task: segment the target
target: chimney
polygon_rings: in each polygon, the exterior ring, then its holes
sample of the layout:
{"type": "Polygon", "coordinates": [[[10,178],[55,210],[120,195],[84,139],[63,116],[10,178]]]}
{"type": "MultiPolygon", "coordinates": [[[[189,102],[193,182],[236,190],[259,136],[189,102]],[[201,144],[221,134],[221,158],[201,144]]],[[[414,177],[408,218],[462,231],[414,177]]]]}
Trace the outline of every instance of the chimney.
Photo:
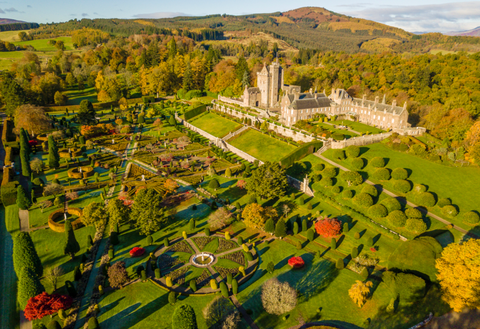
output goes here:
{"type": "Polygon", "coordinates": [[[382,104],[386,104],[386,96],[384,93],[382,104]]]}
{"type": "Polygon", "coordinates": [[[397,104],[396,100],[393,100],[392,105],[393,108],[397,106],[397,104]]]}
{"type": "Polygon", "coordinates": [[[379,96],[376,96],[375,99],[375,105],[379,103],[379,96]]]}
{"type": "Polygon", "coordinates": [[[403,108],[405,111],[407,108],[407,102],[405,101],[403,108]]]}
{"type": "Polygon", "coordinates": [[[364,93],[362,100],[362,105],[361,103],[362,107],[364,107],[364,104],[366,99],[366,95],[364,93]]]}
{"type": "Polygon", "coordinates": [[[311,87],[309,90],[310,95],[311,94],[313,93],[313,89],[311,87]]]}

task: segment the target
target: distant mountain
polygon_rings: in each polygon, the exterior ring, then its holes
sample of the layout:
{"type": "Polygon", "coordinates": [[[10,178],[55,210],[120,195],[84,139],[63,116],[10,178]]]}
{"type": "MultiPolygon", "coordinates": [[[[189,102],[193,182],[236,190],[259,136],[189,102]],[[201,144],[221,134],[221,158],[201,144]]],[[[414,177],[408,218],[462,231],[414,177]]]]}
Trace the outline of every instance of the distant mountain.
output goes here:
{"type": "Polygon", "coordinates": [[[452,32],[444,33],[445,35],[456,36],[471,36],[480,37],[480,26],[473,29],[465,31],[452,32]]]}
{"type": "Polygon", "coordinates": [[[26,23],[26,22],[18,20],[6,18],[0,18],[0,25],[8,24],[21,23],[26,23]]]}

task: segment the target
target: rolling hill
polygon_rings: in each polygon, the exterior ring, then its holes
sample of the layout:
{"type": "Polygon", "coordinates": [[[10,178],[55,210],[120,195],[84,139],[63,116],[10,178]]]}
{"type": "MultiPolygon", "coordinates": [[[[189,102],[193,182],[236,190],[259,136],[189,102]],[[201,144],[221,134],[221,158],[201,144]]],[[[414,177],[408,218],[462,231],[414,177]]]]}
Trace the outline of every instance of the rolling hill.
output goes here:
{"type": "Polygon", "coordinates": [[[28,23],[23,21],[13,19],[5,18],[0,18],[0,25],[8,24],[21,23],[28,23]]]}
{"type": "Polygon", "coordinates": [[[72,20],[52,26],[41,25],[43,29],[55,29],[55,33],[62,31],[76,30],[84,27],[98,29],[115,35],[128,36],[134,34],[173,34],[177,33],[208,45],[210,43],[218,43],[222,41],[245,43],[242,32],[246,32],[255,39],[259,39],[261,35],[269,35],[265,40],[270,44],[282,41],[281,51],[290,51],[294,49],[316,49],[322,51],[344,51],[348,53],[363,52],[373,53],[386,51],[419,53],[428,52],[432,50],[464,51],[480,51],[480,43],[478,38],[467,37],[447,36],[437,33],[430,33],[418,35],[390,26],[376,22],[344,15],[318,7],[304,7],[284,12],[264,13],[235,16],[226,14],[220,15],[194,16],[154,19],[129,20],[125,19],[92,19],[72,20]]]}
{"type": "Polygon", "coordinates": [[[446,35],[455,36],[469,36],[480,37],[480,26],[470,30],[464,31],[451,32],[445,33],[446,35]]]}

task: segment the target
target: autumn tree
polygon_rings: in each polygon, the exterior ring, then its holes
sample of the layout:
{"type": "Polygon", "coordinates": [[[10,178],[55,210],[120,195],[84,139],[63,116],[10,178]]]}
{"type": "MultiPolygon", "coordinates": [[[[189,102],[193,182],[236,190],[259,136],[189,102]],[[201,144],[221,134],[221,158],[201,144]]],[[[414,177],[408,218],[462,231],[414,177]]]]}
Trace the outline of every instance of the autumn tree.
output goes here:
{"type": "Polygon", "coordinates": [[[232,216],[231,212],[225,207],[221,207],[214,212],[210,215],[208,221],[210,229],[215,230],[221,229],[222,228],[230,224],[230,223],[232,216]]]}
{"type": "Polygon", "coordinates": [[[57,288],[57,284],[59,279],[64,273],[64,272],[61,267],[57,266],[58,267],[51,267],[49,268],[45,271],[44,278],[52,285],[54,292],[57,288]]]}
{"type": "Polygon", "coordinates": [[[51,122],[50,118],[46,115],[44,109],[40,107],[28,104],[17,107],[15,111],[15,127],[16,131],[20,131],[20,129],[24,129],[31,134],[37,135],[45,132],[51,129],[51,122]]]}
{"type": "Polygon", "coordinates": [[[172,329],[196,329],[198,328],[195,311],[190,305],[186,304],[181,304],[174,310],[172,318],[172,329]]]}
{"type": "Polygon", "coordinates": [[[95,119],[95,115],[96,113],[92,103],[88,100],[82,100],[80,103],[80,107],[77,115],[79,120],[82,122],[93,122],[95,119]]]}
{"type": "Polygon", "coordinates": [[[25,317],[30,321],[43,318],[44,316],[51,315],[57,313],[61,309],[66,310],[70,308],[74,300],[69,296],[54,294],[51,295],[43,291],[42,293],[33,297],[29,299],[25,308],[24,313],[25,317]]]}
{"type": "Polygon", "coordinates": [[[373,285],[374,284],[370,281],[369,281],[365,283],[361,281],[357,280],[356,279],[356,283],[352,285],[348,292],[350,297],[359,307],[362,307],[365,303],[373,285]]]}
{"type": "Polygon", "coordinates": [[[264,228],[265,222],[266,221],[265,210],[263,207],[256,203],[253,203],[246,206],[242,213],[242,216],[244,220],[245,225],[250,228],[264,228]]]}
{"type": "Polygon", "coordinates": [[[92,202],[86,206],[83,210],[82,223],[87,226],[91,225],[95,225],[97,227],[102,226],[106,224],[108,219],[108,215],[104,208],[104,204],[100,202],[92,202]]]}
{"type": "Polygon", "coordinates": [[[115,289],[117,288],[121,288],[127,281],[128,283],[128,274],[125,267],[125,262],[121,261],[118,261],[108,268],[108,278],[110,286],[115,289]]]}
{"type": "Polygon", "coordinates": [[[266,162],[257,169],[253,171],[252,176],[248,182],[246,188],[250,194],[254,194],[264,199],[270,199],[274,197],[281,197],[285,195],[288,184],[286,174],[286,170],[277,163],[266,162]]]}
{"type": "Polygon", "coordinates": [[[317,233],[318,234],[325,237],[333,237],[338,235],[341,231],[341,224],[339,220],[334,218],[324,218],[326,219],[321,219],[316,222],[315,225],[315,229],[317,233]]]}
{"type": "Polygon", "coordinates": [[[261,297],[263,305],[267,313],[277,315],[281,315],[285,313],[289,312],[295,308],[297,304],[297,293],[295,289],[290,286],[287,282],[281,282],[276,278],[272,278],[263,284],[261,297]]]}
{"type": "Polygon", "coordinates": [[[138,228],[141,235],[149,235],[159,230],[167,221],[167,217],[163,209],[160,205],[162,197],[153,189],[147,188],[141,190],[136,194],[130,215],[130,221],[138,228]]]}
{"type": "Polygon", "coordinates": [[[125,222],[129,219],[129,214],[130,210],[128,206],[126,206],[122,200],[116,198],[114,199],[110,199],[106,208],[109,218],[109,222],[111,227],[115,227],[117,224],[125,222]]]}
{"type": "Polygon", "coordinates": [[[222,296],[218,296],[211,301],[203,310],[203,314],[208,328],[213,328],[217,329],[224,328],[234,328],[236,327],[226,326],[230,323],[238,324],[240,318],[239,313],[231,302],[226,298],[222,296]]]}
{"type": "Polygon", "coordinates": [[[480,290],[480,241],[476,239],[470,239],[461,244],[453,243],[444,248],[440,257],[436,259],[435,267],[438,271],[437,278],[442,289],[443,294],[442,298],[457,312],[461,312],[465,308],[480,308],[480,296],[478,293],[480,290]]]}
{"type": "Polygon", "coordinates": [[[35,171],[38,175],[44,168],[44,164],[42,160],[38,158],[34,158],[31,162],[30,160],[30,166],[31,170],[35,171]]]}

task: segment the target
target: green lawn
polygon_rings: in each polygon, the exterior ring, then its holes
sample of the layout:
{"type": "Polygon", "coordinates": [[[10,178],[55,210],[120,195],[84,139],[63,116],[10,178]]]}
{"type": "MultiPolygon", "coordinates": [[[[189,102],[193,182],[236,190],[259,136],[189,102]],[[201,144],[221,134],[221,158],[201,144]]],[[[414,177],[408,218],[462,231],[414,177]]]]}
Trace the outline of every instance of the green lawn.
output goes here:
{"type": "MultiPolygon", "coordinates": [[[[34,47],[38,52],[55,51],[58,49],[54,46],[49,45],[49,41],[52,39],[38,39],[34,40],[17,42],[14,42],[15,45],[20,46],[30,45],[34,47]]],[[[73,46],[71,41],[71,37],[66,36],[64,37],[53,38],[52,40],[62,40],[64,43],[66,51],[67,50],[72,50],[73,46]]]]}
{"type": "Polygon", "coordinates": [[[295,150],[295,146],[286,143],[253,129],[250,129],[228,141],[232,145],[262,161],[266,161],[277,162],[286,155],[295,150]]]}
{"type": "Polygon", "coordinates": [[[324,129],[331,131],[332,133],[336,133],[343,134],[347,139],[349,138],[358,136],[358,135],[350,131],[343,129],[337,129],[335,128],[331,125],[324,123],[317,123],[316,125],[321,127],[324,129]]]}
{"type": "MultiPolygon", "coordinates": [[[[4,221],[0,225],[0,262],[2,269],[0,272],[0,282],[2,282],[2,293],[0,296],[0,328],[15,328],[19,320],[16,304],[16,297],[17,291],[16,276],[13,267],[12,250],[13,244],[12,237],[7,230],[7,228],[4,221]]],[[[0,209],[0,218],[5,218],[5,212],[2,206],[0,209]]],[[[18,218],[18,208],[15,206],[10,206],[6,209],[16,209],[18,218]]],[[[18,225],[18,219],[17,220],[17,227],[18,225]]]]}
{"type": "Polygon", "coordinates": [[[11,234],[17,233],[20,229],[19,216],[19,210],[18,206],[15,204],[13,205],[7,206],[5,209],[5,224],[7,231],[11,234]]]}
{"type": "Polygon", "coordinates": [[[120,329],[125,328],[172,328],[172,315],[176,307],[184,303],[193,307],[196,315],[198,328],[207,328],[202,312],[203,309],[216,295],[188,297],[179,296],[176,304],[171,306],[168,302],[168,292],[149,281],[143,283],[137,283],[108,294],[100,301],[100,310],[99,320],[101,328],[116,328],[120,329]]]}
{"type": "Polygon", "coordinates": [[[241,126],[238,122],[232,121],[214,113],[208,113],[193,119],[189,122],[193,125],[217,137],[221,138],[225,136],[232,131],[238,130],[241,126]]]}
{"type": "Polygon", "coordinates": [[[339,120],[335,121],[329,122],[336,125],[343,125],[347,126],[356,131],[362,133],[371,133],[376,134],[384,132],[382,129],[377,128],[358,122],[351,121],[347,120],[339,120]]]}
{"type": "Polygon", "coordinates": [[[90,87],[92,88],[85,88],[84,90],[70,89],[63,93],[68,97],[68,105],[79,105],[81,101],[86,99],[93,103],[97,103],[97,93],[94,87],[90,87]]]}
{"type": "MultiPolygon", "coordinates": [[[[418,184],[425,184],[431,192],[437,194],[438,198],[450,198],[453,204],[459,206],[460,214],[455,218],[446,218],[462,226],[467,228],[469,227],[461,223],[461,214],[471,210],[479,210],[477,191],[480,184],[480,169],[476,167],[452,167],[439,164],[405,153],[395,151],[380,143],[363,146],[361,156],[369,161],[375,157],[381,157],[388,159],[386,167],[392,169],[399,167],[407,169],[411,174],[408,179],[418,184]]],[[[333,160],[333,150],[329,150],[322,155],[333,160]]],[[[348,168],[352,169],[348,159],[338,163],[348,168]]],[[[368,165],[363,170],[371,174],[375,169],[368,165]]],[[[437,207],[431,209],[442,217],[445,217],[437,207]]],[[[389,189],[392,182],[388,181],[383,184],[389,189]]]]}

